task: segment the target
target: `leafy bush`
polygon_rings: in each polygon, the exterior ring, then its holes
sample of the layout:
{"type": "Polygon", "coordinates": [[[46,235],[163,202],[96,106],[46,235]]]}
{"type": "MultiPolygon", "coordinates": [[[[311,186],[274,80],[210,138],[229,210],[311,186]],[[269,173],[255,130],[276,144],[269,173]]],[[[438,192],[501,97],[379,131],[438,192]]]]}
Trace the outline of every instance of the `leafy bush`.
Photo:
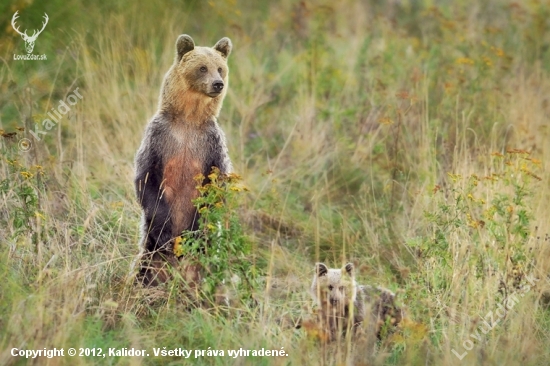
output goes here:
{"type": "Polygon", "coordinates": [[[203,185],[205,178],[202,174],[195,177],[200,196],[193,201],[200,215],[198,232],[183,232],[181,239],[176,241],[174,251],[176,255],[183,256],[189,261],[200,265],[205,272],[202,288],[206,296],[212,297],[219,286],[230,280],[232,285],[237,285],[238,293],[243,300],[251,298],[258,277],[258,268],[255,264],[251,249],[251,243],[244,234],[237,211],[240,194],[248,190],[241,183],[241,178],[235,173],[221,174],[218,168],[214,167],[208,177],[208,183],[203,185]]]}

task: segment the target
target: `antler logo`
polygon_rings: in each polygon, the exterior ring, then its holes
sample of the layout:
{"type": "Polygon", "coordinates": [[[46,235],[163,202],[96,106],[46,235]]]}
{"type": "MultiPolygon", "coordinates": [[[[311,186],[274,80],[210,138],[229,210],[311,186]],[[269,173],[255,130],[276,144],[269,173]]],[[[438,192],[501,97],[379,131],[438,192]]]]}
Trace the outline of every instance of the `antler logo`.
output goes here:
{"type": "Polygon", "coordinates": [[[28,54],[32,53],[35,43],[36,40],[38,36],[44,29],[49,19],[47,14],[44,15],[45,22],[43,22],[42,29],[39,31],[33,30],[33,33],[31,37],[26,34],[27,30],[26,29],[23,33],[17,28],[15,23],[17,18],[18,18],[18,11],[16,11],[12,18],[11,24],[15,31],[21,35],[25,43],[25,47],[28,54]]]}

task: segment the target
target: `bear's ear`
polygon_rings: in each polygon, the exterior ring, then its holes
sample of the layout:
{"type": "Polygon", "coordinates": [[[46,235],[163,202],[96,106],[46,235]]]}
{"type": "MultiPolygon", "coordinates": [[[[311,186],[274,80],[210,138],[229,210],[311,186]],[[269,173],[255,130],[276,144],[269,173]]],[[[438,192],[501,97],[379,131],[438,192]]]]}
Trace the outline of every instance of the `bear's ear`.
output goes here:
{"type": "Polygon", "coordinates": [[[344,268],[345,268],[346,273],[351,276],[353,276],[354,266],[352,263],[347,263],[344,268]]]}
{"type": "Polygon", "coordinates": [[[177,56],[177,60],[180,61],[185,54],[191,51],[195,48],[195,45],[193,40],[189,35],[183,34],[178,37],[176,44],[177,56]]]}
{"type": "Polygon", "coordinates": [[[224,37],[217,42],[213,48],[221,53],[224,58],[228,57],[232,49],[232,43],[230,39],[226,37],[224,37]]]}
{"type": "Polygon", "coordinates": [[[318,276],[319,277],[326,275],[328,271],[328,269],[326,265],[322,263],[316,263],[316,265],[315,269],[318,276]]]}

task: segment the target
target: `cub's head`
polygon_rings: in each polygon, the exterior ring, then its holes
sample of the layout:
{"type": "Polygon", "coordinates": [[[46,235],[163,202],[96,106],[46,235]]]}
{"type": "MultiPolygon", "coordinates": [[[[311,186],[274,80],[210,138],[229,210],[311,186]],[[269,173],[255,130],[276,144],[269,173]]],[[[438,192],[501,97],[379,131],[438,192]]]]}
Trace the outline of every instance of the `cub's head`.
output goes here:
{"type": "Polygon", "coordinates": [[[195,46],[193,39],[188,35],[179,35],[176,44],[176,54],[174,63],[166,75],[163,90],[161,94],[161,106],[169,106],[177,112],[196,110],[199,115],[193,117],[201,118],[213,113],[217,116],[228,87],[228,70],[227,60],[232,48],[231,40],[225,37],[221,39],[212,47],[195,46]]]}
{"type": "Polygon", "coordinates": [[[329,306],[342,307],[354,302],[356,298],[356,286],[354,274],[354,267],[352,263],[348,263],[342,269],[329,269],[324,263],[316,263],[315,272],[311,290],[313,298],[322,306],[329,306]]]}

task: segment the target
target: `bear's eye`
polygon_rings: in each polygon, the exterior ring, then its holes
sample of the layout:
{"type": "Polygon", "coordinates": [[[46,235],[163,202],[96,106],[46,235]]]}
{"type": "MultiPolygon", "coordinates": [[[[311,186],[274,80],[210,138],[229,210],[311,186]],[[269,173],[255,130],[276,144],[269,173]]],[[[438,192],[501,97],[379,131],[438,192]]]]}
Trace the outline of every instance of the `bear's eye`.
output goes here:
{"type": "Polygon", "coordinates": [[[331,285],[328,286],[329,291],[332,291],[334,287],[331,285]]]}
{"type": "Polygon", "coordinates": [[[204,66],[203,65],[200,69],[200,71],[204,73],[207,72],[207,68],[204,66]]]}
{"type": "Polygon", "coordinates": [[[344,286],[340,286],[339,289],[340,291],[344,291],[344,286]]]}
{"type": "Polygon", "coordinates": [[[222,68],[218,68],[218,71],[221,75],[222,71],[222,68]]]}

